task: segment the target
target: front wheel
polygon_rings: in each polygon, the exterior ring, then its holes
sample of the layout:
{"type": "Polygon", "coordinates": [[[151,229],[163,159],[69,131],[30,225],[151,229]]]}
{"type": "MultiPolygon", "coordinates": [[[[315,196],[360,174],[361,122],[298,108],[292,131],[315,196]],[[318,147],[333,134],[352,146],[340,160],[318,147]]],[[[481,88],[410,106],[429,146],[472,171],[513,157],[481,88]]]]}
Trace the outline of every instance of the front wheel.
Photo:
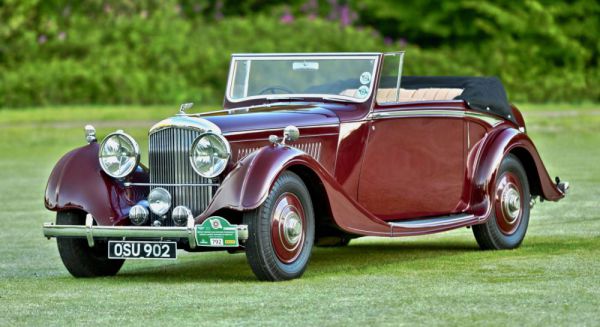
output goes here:
{"type": "Polygon", "coordinates": [[[273,186],[265,202],[258,208],[244,214],[244,223],[248,225],[249,237],[246,246],[246,254],[248,262],[258,279],[270,281],[288,280],[300,277],[306,269],[313,247],[315,226],[313,209],[309,191],[299,176],[292,172],[288,171],[282,173],[273,186]]]}
{"type": "MultiPolygon", "coordinates": [[[[68,238],[57,238],[57,243],[60,256],[67,270],[75,277],[90,277],[111,276],[116,275],[126,260],[116,259],[108,259],[108,243],[105,241],[96,241],[94,247],[89,247],[86,239],[68,238]]],[[[81,212],[67,211],[69,212],[58,212],[56,221],[57,225],[84,225],[85,219],[85,213],[81,212]]]]}
{"type": "Polygon", "coordinates": [[[522,242],[525,236],[528,226],[530,211],[530,203],[531,195],[526,172],[521,163],[515,156],[509,154],[502,161],[497,174],[495,185],[494,194],[492,194],[492,212],[486,223],[473,226],[473,233],[481,249],[510,249],[517,248],[522,242]]]}

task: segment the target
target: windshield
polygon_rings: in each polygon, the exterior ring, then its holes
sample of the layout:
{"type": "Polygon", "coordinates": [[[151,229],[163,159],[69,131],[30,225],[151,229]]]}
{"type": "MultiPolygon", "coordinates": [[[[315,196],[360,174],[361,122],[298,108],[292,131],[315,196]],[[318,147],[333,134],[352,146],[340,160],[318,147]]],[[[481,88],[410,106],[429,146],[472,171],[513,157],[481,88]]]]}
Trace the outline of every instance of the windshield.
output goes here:
{"type": "Polygon", "coordinates": [[[226,96],[233,101],[241,101],[253,98],[291,98],[314,97],[332,97],[344,100],[359,102],[365,101],[372,93],[373,83],[378,57],[377,55],[343,55],[295,55],[273,56],[266,55],[260,56],[233,56],[226,96]]]}

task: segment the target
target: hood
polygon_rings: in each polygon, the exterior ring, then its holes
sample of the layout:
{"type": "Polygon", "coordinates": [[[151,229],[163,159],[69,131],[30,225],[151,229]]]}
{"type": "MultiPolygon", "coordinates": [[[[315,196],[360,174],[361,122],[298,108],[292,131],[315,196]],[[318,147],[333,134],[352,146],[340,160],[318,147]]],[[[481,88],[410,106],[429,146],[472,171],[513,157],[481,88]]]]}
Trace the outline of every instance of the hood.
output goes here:
{"type": "Polygon", "coordinates": [[[203,116],[202,118],[218,126],[223,134],[242,132],[246,132],[276,129],[282,129],[289,125],[293,125],[299,128],[309,126],[330,125],[339,124],[339,118],[333,111],[317,106],[291,106],[269,107],[253,107],[251,111],[242,113],[227,114],[226,112],[220,115],[212,116],[203,116]]]}

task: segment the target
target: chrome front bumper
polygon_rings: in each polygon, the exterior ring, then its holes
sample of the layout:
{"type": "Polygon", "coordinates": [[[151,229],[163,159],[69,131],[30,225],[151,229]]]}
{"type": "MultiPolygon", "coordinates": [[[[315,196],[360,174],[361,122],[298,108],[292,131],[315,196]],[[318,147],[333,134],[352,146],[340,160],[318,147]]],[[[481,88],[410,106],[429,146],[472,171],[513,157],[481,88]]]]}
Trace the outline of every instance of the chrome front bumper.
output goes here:
{"type": "MultiPolygon", "coordinates": [[[[57,237],[65,237],[86,238],[90,247],[94,247],[94,238],[134,238],[138,239],[143,238],[165,238],[169,239],[176,238],[188,240],[190,248],[194,249],[197,245],[195,234],[195,222],[193,218],[188,218],[186,227],[162,227],[140,226],[101,226],[93,225],[94,218],[89,213],[86,217],[86,222],[84,226],[80,225],[56,225],[52,223],[44,223],[43,228],[43,233],[46,238],[57,237]]],[[[239,241],[244,241],[248,239],[248,232],[247,225],[237,225],[238,237],[239,241]]]]}

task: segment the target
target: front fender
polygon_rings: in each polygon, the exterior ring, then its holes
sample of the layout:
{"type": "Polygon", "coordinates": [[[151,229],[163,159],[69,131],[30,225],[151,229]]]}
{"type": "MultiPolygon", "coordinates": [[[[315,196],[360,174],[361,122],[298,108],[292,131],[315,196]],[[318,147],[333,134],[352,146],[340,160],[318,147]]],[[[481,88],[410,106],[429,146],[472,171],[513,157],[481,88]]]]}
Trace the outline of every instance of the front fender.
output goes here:
{"type": "Polygon", "coordinates": [[[256,151],[239,161],[235,168],[228,174],[215,194],[211,202],[203,214],[196,218],[196,222],[200,223],[217,211],[223,209],[231,209],[239,211],[246,211],[258,208],[266,199],[272,186],[280,174],[289,167],[296,166],[304,166],[314,172],[324,186],[325,191],[334,221],[341,228],[350,233],[365,235],[392,236],[392,229],[390,225],[374,216],[354,200],[347,196],[337,181],[313,158],[301,150],[292,147],[276,145],[269,145],[256,151]]]}
{"type": "Polygon", "coordinates": [[[534,144],[526,134],[514,128],[508,128],[490,134],[477,151],[473,151],[473,158],[469,159],[475,167],[471,182],[472,187],[471,198],[471,207],[474,214],[483,218],[487,217],[492,208],[490,195],[494,193],[495,182],[497,173],[503,158],[510,153],[516,154],[526,170],[532,191],[546,200],[557,201],[563,198],[564,194],[551,179],[534,144]]]}
{"type": "MultiPolygon", "coordinates": [[[[124,187],[123,182],[110,177],[103,172],[98,161],[99,145],[95,142],[73,150],[62,157],[55,166],[49,178],[45,193],[45,207],[51,211],[82,210],[91,214],[99,225],[110,225],[123,224],[131,206],[146,198],[148,191],[148,187],[124,187]]],[[[148,183],[148,173],[146,168],[140,164],[134,173],[128,177],[126,181],[148,183]]]]}
{"type": "Polygon", "coordinates": [[[304,154],[300,151],[291,147],[279,146],[266,146],[250,154],[239,161],[229,174],[225,177],[217,191],[215,193],[211,202],[201,217],[207,217],[211,214],[220,209],[226,208],[240,211],[251,210],[259,207],[266,198],[271,185],[290,160],[294,157],[304,154]]]}

